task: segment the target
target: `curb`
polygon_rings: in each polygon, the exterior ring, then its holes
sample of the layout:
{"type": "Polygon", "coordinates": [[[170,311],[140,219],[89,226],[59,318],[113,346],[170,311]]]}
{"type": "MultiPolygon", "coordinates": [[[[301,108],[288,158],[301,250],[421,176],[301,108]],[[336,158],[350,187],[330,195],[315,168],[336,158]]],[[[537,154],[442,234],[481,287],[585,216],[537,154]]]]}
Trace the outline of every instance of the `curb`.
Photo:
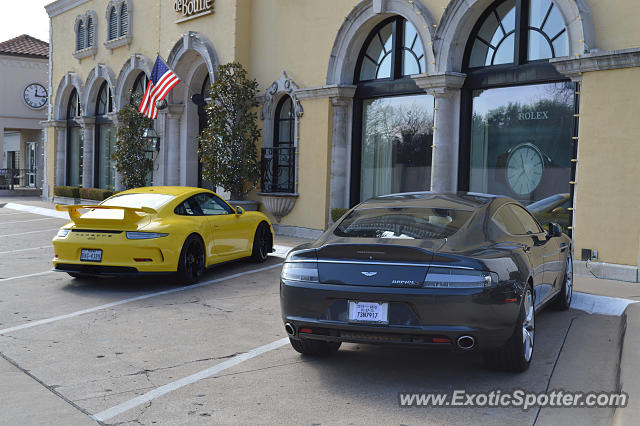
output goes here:
{"type": "Polygon", "coordinates": [[[623,323],[621,332],[623,336],[620,357],[618,385],[618,391],[627,393],[628,397],[627,406],[616,408],[613,418],[612,424],[616,426],[632,425],[636,425],[640,416],[640,381],[637,376],[640,371],[640,304],[632,303],[626,309],[622,317],[623,323]]]}

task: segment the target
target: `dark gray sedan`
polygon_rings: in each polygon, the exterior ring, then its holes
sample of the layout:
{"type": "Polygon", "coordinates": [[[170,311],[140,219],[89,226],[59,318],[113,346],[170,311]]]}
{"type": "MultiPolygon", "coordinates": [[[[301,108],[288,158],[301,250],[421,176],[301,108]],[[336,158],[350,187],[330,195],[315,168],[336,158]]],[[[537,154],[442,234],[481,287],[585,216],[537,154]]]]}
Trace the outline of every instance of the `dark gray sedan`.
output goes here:
{"type": "Polygon", "coordinates": [[[396,344],[465,351],[480,350],[489,366],[496,369],[518,372],[526,370],[531,362],[535,339],[535,313],[547,305],[566,310],[571,303],[573,276],[570,238],[562,233],[559,225],[551,223],[547,232],[522,205],[507,197],[470,193],[445,194],[427,193],[405,193],[373,198],[356,206],[313,243],[304,244],[291,251],[283,266],[280,285],[282,317],[293,348],[304,355],[328,355],[338,350],[342,342],[396,344]]]}

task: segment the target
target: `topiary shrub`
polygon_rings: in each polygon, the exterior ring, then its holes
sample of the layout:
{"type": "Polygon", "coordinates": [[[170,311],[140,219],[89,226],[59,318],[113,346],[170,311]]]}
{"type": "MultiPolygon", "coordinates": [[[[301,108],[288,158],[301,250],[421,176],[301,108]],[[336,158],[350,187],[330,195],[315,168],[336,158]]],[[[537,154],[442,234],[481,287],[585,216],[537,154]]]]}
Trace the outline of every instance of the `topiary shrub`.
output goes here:
{"type": "Polygon", "coordinates": [[[85,199],[93,200],[102,201],[114,194],[114,191],[101,189],[97,188],[80,188],[79,190],[80,194],[80,198],[85,199]]]}
{"type": "Polygon", "coordinates": [[[54,186],[54,195],[56,196],[72,198],[81,198],[80,195],[80,189],[79,187],[69,186],[54,186]]]}

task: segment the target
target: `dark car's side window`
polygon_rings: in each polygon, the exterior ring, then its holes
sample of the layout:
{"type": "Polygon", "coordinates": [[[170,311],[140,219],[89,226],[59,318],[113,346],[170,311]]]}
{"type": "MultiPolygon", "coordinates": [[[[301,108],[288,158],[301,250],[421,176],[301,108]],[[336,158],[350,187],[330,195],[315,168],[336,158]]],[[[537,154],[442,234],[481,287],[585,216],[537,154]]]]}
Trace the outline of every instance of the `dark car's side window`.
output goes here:
{"type": "Polygon", "coordinates": [[[507,206],[512,210],[514,214],[522,224],[524,228],[526,234],[537,234],[543,232],[543,231],[533,217],[523,208],[515,204],[511,204],[507,206]]]}
{"type": "Polygon", "coordinates": [[[493,220],[504,230],[509,233],[513,235],[519,235],[526,234],[525,228],[522,224],[518,219],[514,213],[509,207],[505,205],[498,210],[493,217],[493,220]]]}
{"type": "Polygon", "coordinates": [[[233,210],[225,203],[220,199],[212,194],[206,193],[201,193],[192,197],[198,205],[202,212],[202,214],[207,216],[214,215],[219,215],[234,214],[233,210]]]}

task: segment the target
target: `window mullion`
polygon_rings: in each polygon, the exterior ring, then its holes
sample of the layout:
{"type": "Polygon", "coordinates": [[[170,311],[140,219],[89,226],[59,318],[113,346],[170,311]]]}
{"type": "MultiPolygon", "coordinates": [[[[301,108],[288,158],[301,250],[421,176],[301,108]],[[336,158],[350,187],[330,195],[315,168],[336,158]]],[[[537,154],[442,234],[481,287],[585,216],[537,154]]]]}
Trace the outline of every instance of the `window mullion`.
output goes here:
{"type": "Polygon", "coordinates": [[[516,65],[521,65],[528,62],[528,57],[529,11],[530,0],[516,0],[516,31],[515,35],[516,57],[515,55],[516,65]]]}
{"type": "Polygon", "coordinates": [[[392,34],[392,44],[393,48],[392,55],[392,69],[391,76],[393,80],[400,78],[402,73],[401,71],[402,63],[402,37],[403,33],[402,18],[398,17],[393,21],[392,34]]]}

